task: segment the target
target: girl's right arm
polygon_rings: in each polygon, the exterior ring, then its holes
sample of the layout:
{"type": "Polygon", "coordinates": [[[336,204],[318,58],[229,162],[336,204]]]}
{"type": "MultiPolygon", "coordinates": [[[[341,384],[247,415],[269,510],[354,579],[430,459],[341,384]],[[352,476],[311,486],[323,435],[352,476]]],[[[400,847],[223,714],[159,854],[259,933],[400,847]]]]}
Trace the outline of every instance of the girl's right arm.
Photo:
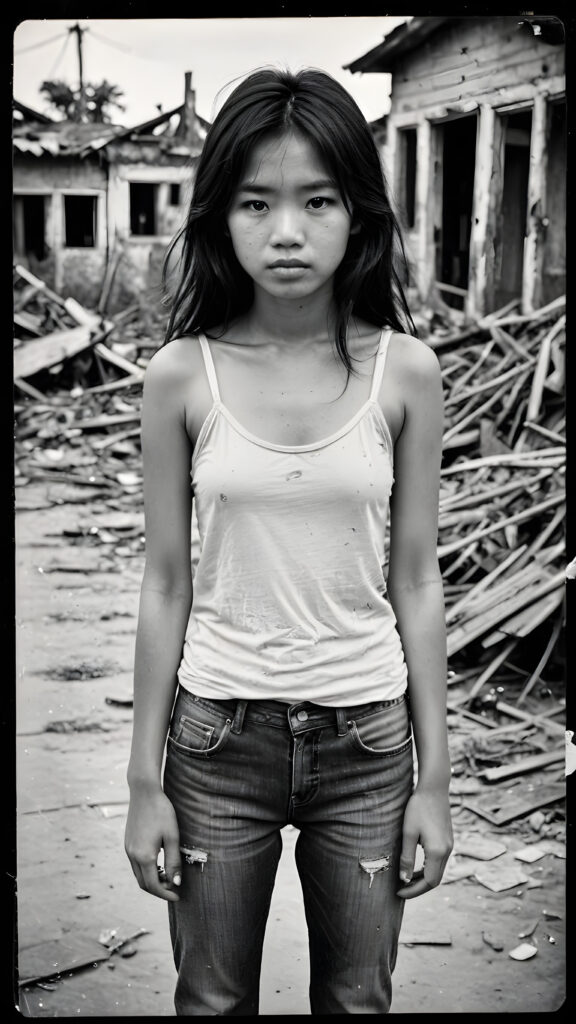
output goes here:
{"type": "Polygon", "coordinates": [[[141,590],[135,654],[133,737],[127,778],[130,791],[130,800],[125,837],[125,847],[140,888],[168,901],[176,900],[181,868],[178,829],[174,809],[163,791],[161,778],[164,749],[177,685],[177,675],[192,599],[190,542],[191,506],[190,464],[192,447],[186,430],[184,392],[187,375],[183,374],[178,355],[179,346],[168,345],[158,351],[149,363],[144,384],[141,427],[146,531],[146,563],[141,590]],[[160,848],[164,849],[164,874],[161,878],[156,867],[160,848]]]}

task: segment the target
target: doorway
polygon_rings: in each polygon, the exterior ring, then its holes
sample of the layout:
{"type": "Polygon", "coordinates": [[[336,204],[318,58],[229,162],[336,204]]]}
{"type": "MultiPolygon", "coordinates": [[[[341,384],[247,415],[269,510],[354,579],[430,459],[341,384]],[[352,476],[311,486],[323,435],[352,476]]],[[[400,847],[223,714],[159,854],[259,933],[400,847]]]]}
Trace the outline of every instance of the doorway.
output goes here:
{"type": "Polygon", "coordinates": [[[440,243],[437,247],[437,261],[436,274],[443,300],[454,308],[463,309],[466,292],[468,287],[470,239],[471,235],[477,128],[477,115],[473,114],[447,122],[443,125],[442,156],[442,214],[440,243]]]}
{"type": "Polygon", "coordinates": [[[496,308],[500,308],[512,300],[520,297],[522,293],[524,246],[528,228],[528,186],[530,163],[530,146],[532,123],[532,111],[520,111],[503,116],[503,165],[502,200],[497,232],[499,255],[497,262],[498,274],[495,290],[496,308]]]}

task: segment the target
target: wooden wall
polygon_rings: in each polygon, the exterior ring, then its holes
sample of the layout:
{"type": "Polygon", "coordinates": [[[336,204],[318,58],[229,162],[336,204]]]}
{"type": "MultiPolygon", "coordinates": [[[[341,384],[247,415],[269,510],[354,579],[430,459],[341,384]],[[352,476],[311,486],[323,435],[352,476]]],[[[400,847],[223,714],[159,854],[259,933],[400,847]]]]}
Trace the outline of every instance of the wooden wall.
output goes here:
{"type": "Polygon", "coordinates": [[[565,258],[565,242],[560,195],[565,184],[566,169],[556,128],[553,153],[549,146],[551,101],[564,96],[564,46],[546,43],[516,17],[467,17],[451,22],[397,62],[392,77],[391,108],[387,120],[387,138],[382,150],[384,166],[395,195],[402,195],[402,128],[417,128],[417,151],[415,223],[403,229],[419,295],[425,302],[433,296],[437,271],[437,238],[442,219],[443,125],[455,118],[475,115],[477,128],[468,288],[463,309],[471,318],[493,310],[499,286],[497,241],[501,220],[505,113],[523,109],[531,111],[532,127],[529,157],[530,163],[526,202],[526,236],[522,254],[523,276],[520,299],[525,312],[532,310],[558,289],[565,258]],[[557,282],[543,279],[545,261],[553,258],[557,282]],[[547,203],[553,208],[553,216],[548,216],[547,203]]]}
{"type": "Polygon", "coordinates": [[[443,110],[468,99],[492,106],[515,101],[515,90],[526,97],[526,85],[532,86],[532,94],[542,90],[553,92],[563,89],[564,61],[564,46],[547,44],[534,35],[532,29],[526,25],[519,26],[520,18],[468,17],[450,23],[398,63],[392,76],[391,113],[397,121],[404,120],[400,115],[441,116],[443,110]]]}

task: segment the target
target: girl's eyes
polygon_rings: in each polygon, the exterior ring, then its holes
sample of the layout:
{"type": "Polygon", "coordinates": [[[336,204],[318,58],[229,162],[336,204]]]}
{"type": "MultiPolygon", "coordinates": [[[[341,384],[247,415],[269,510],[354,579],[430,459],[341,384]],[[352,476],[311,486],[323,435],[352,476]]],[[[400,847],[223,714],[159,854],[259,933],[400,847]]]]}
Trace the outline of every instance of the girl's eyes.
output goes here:
{"type": "Polygon", "coordinates": [[[312,206],[313,209],[324,209],[335,201],[327,197],[318,196],[313,198],[309,200],[308,205],[312,206]]]}
{"type": "MultiPolygon", "coordinates": [[[[325,209],[329,206],[334,204],[334,200],[328,197],[316,196],[307,201],[307,206],[314,210],[321,210],[325,209]]],[[[262,213],[267,209],[267,205],[263,200],[251,199],[242,204],[244,208],[251,210],[257,213],[262,213]]]]}
{"type": "Polygon", "coordinates": [[[266,207],[265,202],[260,200],[249,200],[242,205],[246,208],[253,210],[255,212],[262,212],[266,207]]]}

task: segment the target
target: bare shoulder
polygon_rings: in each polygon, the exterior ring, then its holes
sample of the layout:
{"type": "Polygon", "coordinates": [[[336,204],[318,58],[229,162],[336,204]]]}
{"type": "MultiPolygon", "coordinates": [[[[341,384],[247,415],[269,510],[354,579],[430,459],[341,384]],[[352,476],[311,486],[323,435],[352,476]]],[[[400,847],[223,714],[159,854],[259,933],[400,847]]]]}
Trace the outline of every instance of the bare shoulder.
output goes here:
{"type": "Polygon", "coordinates": [[[156,351],[151,358],[146,369],[145,378],[146,383],[158,386],[167,386],[172,384],[181,386],[183,382],[189,382],[197,373],[202,364],[202,357],[199,342],[197,336],[188,336],[171,340],[156,351]]]}
{"type": "Polygon", "coordinates": [[[413,336],[396,332],[392,334],[389,346],[389,359],[391,372],[401,380],[404,387],[411,389],[427,385],[432,386],[441,382],[440,366],[436,353],[427,343],[413,336]]]}

